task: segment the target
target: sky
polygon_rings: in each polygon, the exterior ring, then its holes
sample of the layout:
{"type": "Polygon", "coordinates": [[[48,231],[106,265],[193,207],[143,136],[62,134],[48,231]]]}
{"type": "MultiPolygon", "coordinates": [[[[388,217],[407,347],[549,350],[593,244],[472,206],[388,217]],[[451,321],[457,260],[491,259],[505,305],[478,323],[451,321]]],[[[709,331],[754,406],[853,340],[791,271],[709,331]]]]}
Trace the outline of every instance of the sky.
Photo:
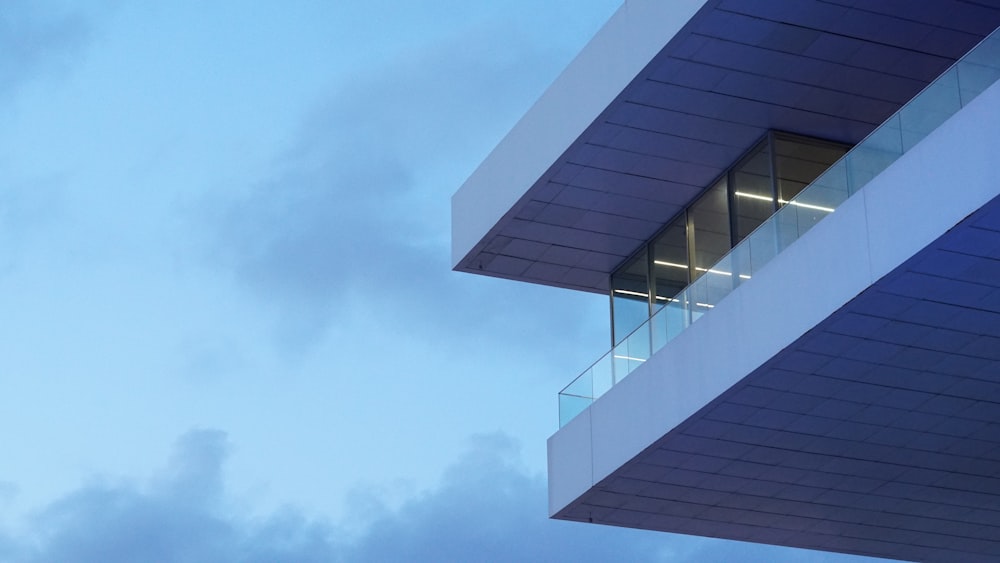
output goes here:
{"type": "Polygon", "coordinates": [[[607,302],[599,296],[450,272],[450,196],[618,6],[618,0],[417,1],[165,2],[5,0],[0,10],[0,317],[0,562],[549,561],[861,561],[846,556],[547,520],[544,440],[557,429],[556,393],[609,345],[607,302]]]}

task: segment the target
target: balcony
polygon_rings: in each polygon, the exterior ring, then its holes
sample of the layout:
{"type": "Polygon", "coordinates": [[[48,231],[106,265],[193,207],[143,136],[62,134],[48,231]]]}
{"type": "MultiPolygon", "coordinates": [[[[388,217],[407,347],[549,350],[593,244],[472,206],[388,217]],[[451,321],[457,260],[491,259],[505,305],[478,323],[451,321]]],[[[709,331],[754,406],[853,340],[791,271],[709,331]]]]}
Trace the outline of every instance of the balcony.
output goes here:
{"type": "Polygon", "coordinates": [[[559,393],[559,420],[562,427],[699,319],[718,305],[732,292],[752,280],[764,267],[888,167],[1000,78],[1000,35],[994,31],[832,166],[824,173],[748,236],[696,281],[674,297],[647,320],[575,379],[559,393]]]}

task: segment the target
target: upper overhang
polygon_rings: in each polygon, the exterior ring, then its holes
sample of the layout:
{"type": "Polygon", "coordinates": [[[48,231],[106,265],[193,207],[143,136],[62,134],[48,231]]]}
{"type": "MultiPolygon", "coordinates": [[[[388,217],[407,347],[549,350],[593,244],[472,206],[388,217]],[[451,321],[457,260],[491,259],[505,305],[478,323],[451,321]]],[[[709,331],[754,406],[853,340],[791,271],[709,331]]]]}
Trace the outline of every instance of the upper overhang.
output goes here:
{"type": "Polygon", "coordinates": [[[918,2],[883,0],[628,0],[457,192],[452,199],[453,242],[452,261],[455,270],[598,292],[606,291],[610,273],[677,214],[770,128],[855,144],[1000,24],[1000,0],[938,0],[918,2]]]}

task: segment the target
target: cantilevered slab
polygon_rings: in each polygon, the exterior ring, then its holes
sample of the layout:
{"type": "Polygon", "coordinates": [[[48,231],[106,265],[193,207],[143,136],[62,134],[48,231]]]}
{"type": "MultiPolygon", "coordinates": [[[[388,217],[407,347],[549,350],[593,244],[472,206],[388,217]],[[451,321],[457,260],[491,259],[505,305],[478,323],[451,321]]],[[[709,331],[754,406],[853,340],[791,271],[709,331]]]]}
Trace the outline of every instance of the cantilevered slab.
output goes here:
{"type": "Polygon", "coordinates": [[[453,197],[453,266],[458,270],[590,291],[606,291],[609,273],[647,241],[770,128],[855,144],[1000,23],[1000,0],[939,0],[923,2],[870,2],[811,0],[629,0],[453,197]]]}
{"type": "Polygon", "coordinates": [[[920,561],[994,561],[1000,558],[1000,188],[995,146],[1000,146],[1000,84],[996,84],[906,154],[673,341],[550,439],[550,509],[559,518],[920,561]]]}

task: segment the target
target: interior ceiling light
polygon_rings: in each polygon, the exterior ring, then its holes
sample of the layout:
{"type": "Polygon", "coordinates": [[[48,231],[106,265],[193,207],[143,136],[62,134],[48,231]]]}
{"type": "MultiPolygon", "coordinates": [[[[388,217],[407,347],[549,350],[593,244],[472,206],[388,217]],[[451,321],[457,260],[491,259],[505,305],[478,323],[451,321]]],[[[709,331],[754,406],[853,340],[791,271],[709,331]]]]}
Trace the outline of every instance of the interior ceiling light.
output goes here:
{"type": "Polygon", "coordinates": [[[734,194],[739,197],[744,197],[749,199],[762,200],[760,201],[774,202],[773,198],[756,194],[747,193],[738,191],[735,191],[734,194]]]}
{"type": "MultiPolygon", "coordinates": [[[[732,273],[714,269],[708,269],[700,267],[695,267],[695,271],[706,272],[721,275],[732,276],[732,273]]],[[[654,260],[654,264],[659,265],[678,268],[687,269],[688,267],[682,264],[668,262],[656,260],[654,260]]],[[[739,274],[740,279],[751,279],[751,275],[739,274]]]]}
{"type": "Polygon", "coordinates": [[[614,293],[634,296],[648,298],[648,294],[646,293],[639,292],[628,290],[614,289],[614,293]]]}
{"type": "MultiPolygon", "coordinates": [[[[834,208],[799,202],[795,200],[789,200],[779,199],[778,202],[783,205],[788,204],[803,208],[830,213],[835,212],[834,208]]],[[[734,195],[745,198],[763,201],[773,202],[775,200],[771,197],[755,194],[736,191],[735,190],[734,195]]]]}

